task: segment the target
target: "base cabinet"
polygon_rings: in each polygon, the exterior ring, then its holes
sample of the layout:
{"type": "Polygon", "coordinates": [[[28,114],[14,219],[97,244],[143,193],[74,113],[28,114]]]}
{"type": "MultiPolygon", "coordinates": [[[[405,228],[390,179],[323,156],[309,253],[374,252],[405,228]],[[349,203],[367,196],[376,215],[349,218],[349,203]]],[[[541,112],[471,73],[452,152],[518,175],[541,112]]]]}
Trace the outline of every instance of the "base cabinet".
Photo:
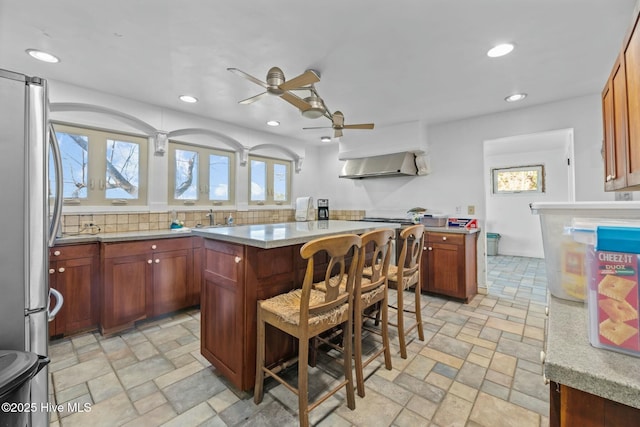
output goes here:
{"type": "Polygon", "coordinates": [[[421,261],[422,278],[421,289],[425,292],[448,296],[464,300],[466,302],[477,293],[476,245],[477,233],[468,234],[427,231],[425,238],[425,244],[421,261]]]}
{"type": "MultiPolygon", "coordinates": [[[[64,304],[53,321],[49,323],[49,336],[67,335],[95,328],[98,323],[98,311],[99,249],[97,244],[93,244],[65,245],[56,246],[50,249],[49,258],[49,279],[50,287],[56,289],[61,292],[64,298],[64,304]]],[[[51,306],[56,303],[52,299],[51,306]]]]}
{"type": "Polygon", "coordinates": [[[549,423],[550,427],[572,427],[576,426],[587,427],[624,427],[637,425],[640,418],[640,409],[635,408],[622,404],[554,382],[550,382],[550,416],[549,423]]]}
{"type": "Polygon", "coordinates": [[[112,243],[103,243],[102,253],[103,265],[101,327],[102,333],[111,333],[131,327],[135,321],[168,313],[193,305],[193,271],[194,267],[192,241],[191,237],[112,243]]]}

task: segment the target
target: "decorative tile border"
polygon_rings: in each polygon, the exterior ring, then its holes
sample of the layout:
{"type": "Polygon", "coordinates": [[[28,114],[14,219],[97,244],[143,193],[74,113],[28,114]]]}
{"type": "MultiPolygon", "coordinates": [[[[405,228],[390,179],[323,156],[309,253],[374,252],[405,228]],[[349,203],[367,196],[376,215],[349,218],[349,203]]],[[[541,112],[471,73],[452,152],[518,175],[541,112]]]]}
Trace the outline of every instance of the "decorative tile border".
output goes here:
{"type": "MultiPolygon", "coordinates": [[[[71,214],[63,215],[62,230],[64,234],[93,233],[99,232],[104,233],[156,230],[168,229],[170,225],[171,212],[156,213],[143,212],[141,213],[119,213],[71,214]],[[88,224],[93,224],[93,226],[84,226],[88,224]]],[[[214,211],[214,224],[224,224],[231,213],[236,225],[259,224],[285,222],[295,222],[294,209],[275,209],[273,210],[245,211],[214,211]]],[[[177,211],[177,218],[182,221],[186,227],[194,227],[198,224],[209,225],[208,209],[201,211],[177,211]]],[[[365,215],[365,210],[331,210],[329,219],[340,220],[361,220],[365,215]]]]}

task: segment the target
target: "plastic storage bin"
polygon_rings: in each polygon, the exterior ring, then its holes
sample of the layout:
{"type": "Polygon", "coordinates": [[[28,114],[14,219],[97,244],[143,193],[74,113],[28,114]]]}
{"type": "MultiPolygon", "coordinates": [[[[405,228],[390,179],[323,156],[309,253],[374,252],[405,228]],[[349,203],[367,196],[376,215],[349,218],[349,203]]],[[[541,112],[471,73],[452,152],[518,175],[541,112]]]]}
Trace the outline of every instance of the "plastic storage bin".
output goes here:
{"type": "Polygon", "coordinates": [[[421,223],[426,226],[431,227],[445,227],[447,224],[447,219],[448,219],[447,215],[435,214],[425,214],[421,219],[421,223]]]}
{"type": "Polygon", "coordinates": [[[540,221],[547,275],[548,289],[553,296],[564,299],[576,301],[584,301],[586,297],[587,272],[585,264],[585,254],[587,246],[584,242],[574,240],[573,235],[572,222],[577,219],[589,218],[593,221],[613,219],[627,220],[640,219],[640,202],[587,202],[565,203],[534,203],[530,206],[533,214],[539,215],[540,221]]]}
{"type": "Polygon", "coordinates": [[[589,335],[590,343],[594,346],[640,357],[640,326],[639,319],[640,311],[638,283],[639,279],[640,228],[612,226],[597,226],[595,234],[595,246],[589,245],[587,251],[587,262],[589,274],[588,289],[589,335]]]}
{"type": "Polygon", "coordinates": [[[501,236],[497,233],[486,233],[487,245],[487,255],[492,256],[494,256],[498,255],[499,240],[501,236]]]}

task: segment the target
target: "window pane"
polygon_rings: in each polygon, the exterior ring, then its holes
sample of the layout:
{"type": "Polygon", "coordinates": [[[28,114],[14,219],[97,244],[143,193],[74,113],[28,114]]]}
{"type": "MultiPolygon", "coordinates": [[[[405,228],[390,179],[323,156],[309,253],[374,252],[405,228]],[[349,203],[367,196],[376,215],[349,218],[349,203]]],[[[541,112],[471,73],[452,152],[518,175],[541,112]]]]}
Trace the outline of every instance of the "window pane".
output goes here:
{"type": "Polygon", "coordinates": [[[274,201],[287,201],[287,166],[283,164],[279,164],[275,163],[273,168],[274,174],[274,201]]]}
{"type": "Polygon", "coordinates": [[[492,170],[493,178],[493,192],[498,193],[540,192],[544,192],[544,174],[542,165],[529,166],[495,169],[492,170]]]}
{"type": "Polygon", "coordinates": [[[138,197],[139,175],[139,155],[140,149],[137,143],[107,139],[107,143],[106,158],[107,162],[106,169],[106,190],[105,197],[108,199],[135,199],[138,197]]]}
{"type": "Polygon", "coordinates": [[[217,201],[225,201],[229,200],[229,187],[230,165],[230,159],[228,156],[214,155],[209,155],[209,199],[217,201]]]}
{"type": "MultiPolygon", "coordinates": [[[[63,171],[63,198],[76,198],[87,199],[88,158],[88,136],[74,134],[61,132],[56,132],[56,136],[58,140],[61,152],[63,171]]],[[[54,180],[54,172],[50,172],[50,180],[54,180]]]]}
{"type": "Polygon", "coordinates": [[[251,160],[251,191],[250,200],[255,201],[266,201],[266,163],[262,161],[251,160]]]}
{"type": "Polygon", "coordinates": [[[174,198],[180,200],[198,200],[198,152],[175,149],[175,171],[174,194],[174,198]]]}

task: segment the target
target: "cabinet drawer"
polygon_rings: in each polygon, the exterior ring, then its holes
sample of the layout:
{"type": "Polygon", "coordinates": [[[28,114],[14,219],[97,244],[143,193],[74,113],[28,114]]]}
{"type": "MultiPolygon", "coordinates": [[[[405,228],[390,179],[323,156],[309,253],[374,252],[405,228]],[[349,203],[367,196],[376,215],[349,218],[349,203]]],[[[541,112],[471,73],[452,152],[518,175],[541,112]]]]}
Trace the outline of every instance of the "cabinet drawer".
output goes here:
{"type": "Polygon", "coordinates": [[[427,243],[440,243],[444,242],[452,244],[463,245],[465,236],[462,234],[452,233],[448,233],[428,232],[426,237],[427,243]]]}
{"type": "Polygon", "coordinates": [[[104,243],[104,258],[112,258],[122,256],[136,255],[153,252],[161,252],[186,249],[192,249],[192,241],[190,237],[183,237],[179,238],[158,239],[150,240],[136,241],[113,243],[104,243]]]}
{"type": "Polygon", "coordinates": [[[91,244],[67,245],[57,245],[49,249],[49,261],[58,261],[71,259],[92,257],[98,255],[98,247],[97,243],[89,243],[91,244]]]}

